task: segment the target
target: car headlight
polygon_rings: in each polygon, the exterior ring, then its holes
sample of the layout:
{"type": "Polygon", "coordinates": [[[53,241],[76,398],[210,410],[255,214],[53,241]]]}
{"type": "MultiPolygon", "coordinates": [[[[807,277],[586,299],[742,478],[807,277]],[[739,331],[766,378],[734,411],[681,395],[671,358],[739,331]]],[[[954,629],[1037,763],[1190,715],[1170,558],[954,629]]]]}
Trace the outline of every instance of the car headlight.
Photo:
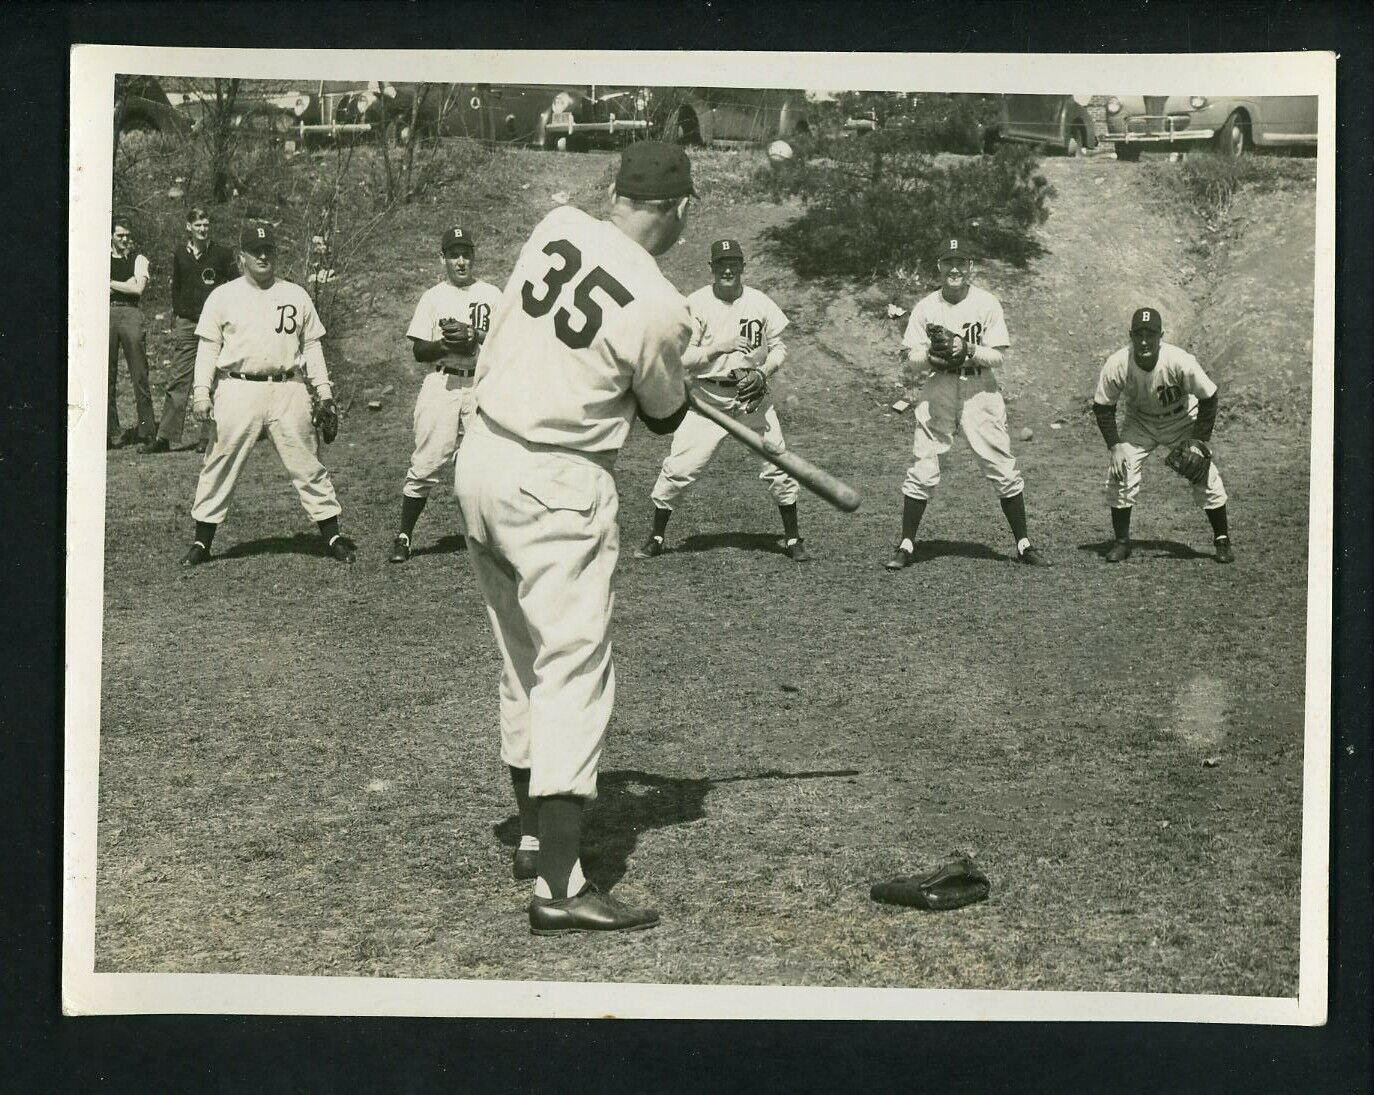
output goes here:
{"type": "Polygon", "coordinates": [[[551,106],[552,113],[560,113],[569,112],[573,104],[573,98],[566,92],[559,92],[555,97],[551,106]]]}
{"type": "Polygon", "coordinates": [[[1090,106],[1092,98],[1091,94],[1076,94],[1072,96],[1073,101],[1078,105],[1085,108],[1090,106]]]}
{"type": "Polygon", "coordinates": [[[1121,112],[1122,106],[1120,101],[1116,96],[1111,96],[1106,105],[1106,112],[1109,114],[1115,114],[1121,112]]]}
{"type": "Polygon", "coordinates": [[[307,95],[299,95],[295,100],[292,109],[293,114],[298,117],[303,116],[309,107],[311,98],[307,95]]]}
{"type": "Polygon", "coordinates": [[[1188,99],[1191,110],[1201,110],[1207,105],[1208,101],[1205,96],[1192,96],[1188,99]]]}
{"type": "Polygon", "coordinates": [[[365,114],[370,107],[376,100],[376,95],[369,91],[358,96],[356,100],[356,112],[360,117],[365,114]]]}

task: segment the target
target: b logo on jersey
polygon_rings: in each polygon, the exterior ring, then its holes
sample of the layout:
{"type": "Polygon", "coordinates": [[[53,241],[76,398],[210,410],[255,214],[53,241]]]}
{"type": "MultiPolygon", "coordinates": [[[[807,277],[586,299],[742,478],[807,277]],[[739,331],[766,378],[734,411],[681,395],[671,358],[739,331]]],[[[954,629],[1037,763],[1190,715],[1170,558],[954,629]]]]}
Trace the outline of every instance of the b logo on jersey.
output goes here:
{"type": "Polygon", "coordinates": [[[981,345],[982,341],[983,325],[978,322],[962,324],[962,336],[970,345],[981,345]]]}
{"type": "Polygon", "coordinates": [[[491,310],[489,303],[470,302],[469,307],[470,324],[475,330],[485,331],[489,330],[489,322],[491,310]]]}
{"type": "Polygon", "coordinates": [[[298,312],[296,305],[288,303],[276,306],[278,313],[278,321],[275,329],[276,333],[294,334],[298,329],[297,316],[298,312]]]}
{"type": "Polygon", "coordinates": [[[1164,384],[1157,391],[1157,397],[1161,405],[1167,408],[1179,402],[1184,397],[1180,385],[1170,384],[1164,384]]]}
{"type": "Polygon", "coordinates": [[[755,349],[762,345],[763,337],[763,321],[759,319],[740,318],[739,323],[739,330],[740,338],[746,340],[750,349],[755,349]]]}

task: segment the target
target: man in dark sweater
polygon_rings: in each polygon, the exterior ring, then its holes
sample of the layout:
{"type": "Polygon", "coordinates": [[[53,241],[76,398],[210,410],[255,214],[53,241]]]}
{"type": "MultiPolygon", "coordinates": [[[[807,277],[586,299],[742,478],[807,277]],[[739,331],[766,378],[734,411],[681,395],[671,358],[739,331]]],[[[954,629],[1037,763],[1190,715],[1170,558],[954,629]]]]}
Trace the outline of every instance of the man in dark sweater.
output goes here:
{"type": "Polygon", "coordinates": [[[144,329],[140,301],[149,279],[149,260],[134,249],[130,219],[118,214],[112,220],[108,376],[107,448],[119,448],[137,440],[151,441],[155,428],[153,406],[149,389],[144,329]],[[138,420],[137,428],[121,432],[117,408],[117,377],[118,357],[121,347],[134,389],[138,420]]]}
{"type": "MultiPolygon", "coordinates": [[[[240,275],[233,250],[210,240],[211,220],[205,208],[193,207],[187,213],[186,240],[172,255],[172,306],[174,315],[172,371],[166,387],[166,398],[157,437],[141,447],[140,451],[146,454],[166,453],[180,442],[188,403],[198,343],[195,332],[206,298],[214,288],[240,275]]],[[[201,422],[197,449],[202,453],[207,447],[209,422],[201,422]]]]}

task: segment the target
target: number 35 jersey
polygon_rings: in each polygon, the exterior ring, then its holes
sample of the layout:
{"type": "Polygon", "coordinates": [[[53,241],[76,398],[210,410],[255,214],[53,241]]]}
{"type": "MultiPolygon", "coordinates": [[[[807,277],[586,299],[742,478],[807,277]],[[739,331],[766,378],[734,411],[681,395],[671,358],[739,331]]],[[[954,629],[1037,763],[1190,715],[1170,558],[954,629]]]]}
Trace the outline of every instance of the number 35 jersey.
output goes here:
{"type": "MultiPolygon", "coordinates": [[[[196,329],[197,337],[220,347],[216,367],[218,371],[260,375],[289,371],[301,363],[306,346],[323,338],[325,330],[309,294],[297,284],[278,279],[265,289],[258,287],[249,277],[244,276],[217,287],[208,296],[196,329]]],[[[313,375],[309,378],[316,384],[329,382],[327,376],[319,377],[313,375]]]]}
{"type": "Polygon", "coordinates": [[[1099,405],[1115,406],[1120,402],[1126,414],[1151,419],[1172,416],[1182,410],[1193,411],[1198,399],[1208,399],[1216,393],[1217,387],[1205,373],[1194,356],[1175,345],[1161,342],[1156,366],[1148,372],[1135,364],[1132,347],[1128,345],[1112,354],[1102,367],[1093,401],[1099,405]]]}
{"type": "Polygon", "coordinates": [[[482,414],[526,441],[590,452],[616,451],[626,442],[637,405],[650,417],[668,417],[685,401],[681,355],[692,333],[686,300],[660,271],[652,255],[611,224],[567,205],[548,213],[523,248],[501,298],[477,366],[476,401],[482,414]]]}
{"type": "Polygon", "coordinates": [[[938,290],[920,299],[913,308],[901,343],[910,350],[926,349],[930,342],[926,329],[926,324],[937,324],[963,337],[972,344],[997,349],[1008,348],[1010,341],[1001,304],[993,294],[972,284],[964,299],[956,304],[949,303],[938,290]]]}

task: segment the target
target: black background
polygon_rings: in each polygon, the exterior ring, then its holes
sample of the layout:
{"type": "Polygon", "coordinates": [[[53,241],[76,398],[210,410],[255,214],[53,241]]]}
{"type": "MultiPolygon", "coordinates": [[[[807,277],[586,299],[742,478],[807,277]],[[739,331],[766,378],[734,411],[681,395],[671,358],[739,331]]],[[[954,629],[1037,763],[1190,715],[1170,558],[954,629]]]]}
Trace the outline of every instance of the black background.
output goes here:
{"type": "Polygon", "coordinates": [[[3,209],[8,261],[0,301],[0,514],[4,684],[0,696],[0,821],[5,841],[0,880],[5,919],[0,955],[0,1090],[277,1091],[879,1089],[921,1090],[1370,1091],[1371,785],[1370,750],[1370,307],[1370,15],[1359,3],[1081,2],[1059,6],[967,0],[958,4],[492,3],[484,4],[17,5],[7,10],[0,42],[0,120],[7,138],[3,209]],[[1329,1025],[1316,1029],[1160,1024],[639,1022],[211,1017],[63,1018],[60,1014],[62,631],[64,541],[68,48],[76,42],[263,48],[479,48],[1136,53],[1337,50],[1338,64],[1337,386],[1333,880],[1329,1025]]]}

